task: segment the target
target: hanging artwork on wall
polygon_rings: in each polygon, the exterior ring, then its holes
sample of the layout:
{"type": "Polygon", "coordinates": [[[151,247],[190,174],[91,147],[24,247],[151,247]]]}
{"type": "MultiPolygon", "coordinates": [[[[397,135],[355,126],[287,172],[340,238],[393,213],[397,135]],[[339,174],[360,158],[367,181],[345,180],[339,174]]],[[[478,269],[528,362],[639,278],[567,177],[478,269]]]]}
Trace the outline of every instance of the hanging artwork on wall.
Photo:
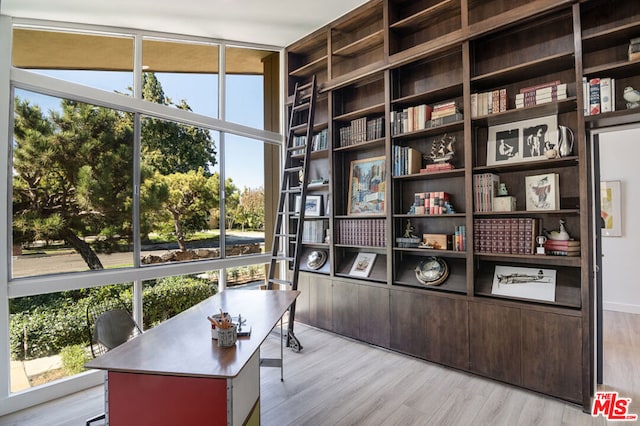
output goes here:
{"type": "Polygon", "coordinates": [[[618,237],[622,236],[622,228],[621,224],[622,220],[621,215],[621,181],[601,181],[600,185],[601,217],[600,223],[601,227],[601,235],[604,237],[618,237]]]}

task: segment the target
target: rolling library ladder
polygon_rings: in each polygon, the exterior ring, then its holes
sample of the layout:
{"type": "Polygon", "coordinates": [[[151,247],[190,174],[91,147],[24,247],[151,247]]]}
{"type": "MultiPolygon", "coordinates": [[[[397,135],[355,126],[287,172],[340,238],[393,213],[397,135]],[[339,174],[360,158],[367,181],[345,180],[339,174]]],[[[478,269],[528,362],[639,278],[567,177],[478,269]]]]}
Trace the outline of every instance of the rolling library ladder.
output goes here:
{"type": "MultiPolygon", "coordinates": [[[[296,84],[293,102],[290,108],[290,112],[284,165],[274,234],[271,260],[267,288],[272,290],[275,284],[284,285],[293,290],[297,290],[301,257],[301,253],[307,191],[308,173],[307,165],[309,161],[312,143],[315,104],[317,88],[315,74],[310,83],[302,85],[296,84]],[[276,278],[277,263],[281,261],[287,261],[291,268],[291,276],[290,280],[276,278]]],[[[295,302],[290,306],[287,333],[287,346],[298,352],[302,350],[302,346],[293,333],[295,314],[295,302]]]]}

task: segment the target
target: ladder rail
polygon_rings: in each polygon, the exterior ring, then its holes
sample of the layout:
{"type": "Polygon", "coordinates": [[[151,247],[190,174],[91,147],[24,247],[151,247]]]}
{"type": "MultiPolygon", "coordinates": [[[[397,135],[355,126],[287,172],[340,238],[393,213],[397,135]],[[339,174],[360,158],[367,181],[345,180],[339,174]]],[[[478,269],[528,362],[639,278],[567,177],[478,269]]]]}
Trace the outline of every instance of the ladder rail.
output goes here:
{"type": "MultiPolygon", "coordinates": [[[[302,252],[302,241],[304,226],[307,191],[307,183],[309,179],[309,168],[307,167],[311,157],[311,150],[313,139],[313,129],[315,114],[315,101],[317,93],[315,74],[310,83],[295,86],[293,103],[290,112],[280,194],[279,196],[267,288],[272,290],[274,284],[290,284],[292,290],[297,290],[302,252]],[[276,265],[281,260],[286,260],[291,263],[291,280],[276,279],[276,265]],[[303,145],[294,145],[295,137],[305,128],[305,140],[303,145]],[[300,198],[299,211],[295,211],[295,196],[300,198]]],[[[295,300],[289,309],[289,319],[287,329],[287,345],[299,351],[302,347],[292,331],[295,317],[295,300]]]]}

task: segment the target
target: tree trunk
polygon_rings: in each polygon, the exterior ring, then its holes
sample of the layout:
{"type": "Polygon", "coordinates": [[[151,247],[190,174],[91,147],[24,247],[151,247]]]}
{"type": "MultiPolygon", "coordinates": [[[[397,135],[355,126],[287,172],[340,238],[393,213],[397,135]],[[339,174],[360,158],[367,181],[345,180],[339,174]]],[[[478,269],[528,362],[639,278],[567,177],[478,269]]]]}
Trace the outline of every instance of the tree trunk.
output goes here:
{"type": "Polygon", "coordinates": [[[180,218],[178,214],[172,212],[177,241],[179,246],[179,248],[182,252],[186,251],[186,246],[185,242],[184,235],[180,221],[180,218]]]}
{"type": "Polygon", "coordinates": [[[89,244],[79,238],[70,228],[65,228],[61,233],[62,238],[78,252],[91,270],[100,270],[104,268],[100,260],[89,244]]]}

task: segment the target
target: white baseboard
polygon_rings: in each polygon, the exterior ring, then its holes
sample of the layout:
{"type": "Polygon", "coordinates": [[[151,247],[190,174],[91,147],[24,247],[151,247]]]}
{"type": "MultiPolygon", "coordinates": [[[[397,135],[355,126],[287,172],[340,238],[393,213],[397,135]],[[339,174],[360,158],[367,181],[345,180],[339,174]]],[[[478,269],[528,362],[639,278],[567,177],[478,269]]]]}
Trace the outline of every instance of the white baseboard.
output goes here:
{"type": "Polygon", "coordinates": [[[622,312],[636,314],[640,314],[640,306],[638,305],[624,304],[620,303],[610,302],[603,301],[603,309],[611,311],[622,312]]]}

